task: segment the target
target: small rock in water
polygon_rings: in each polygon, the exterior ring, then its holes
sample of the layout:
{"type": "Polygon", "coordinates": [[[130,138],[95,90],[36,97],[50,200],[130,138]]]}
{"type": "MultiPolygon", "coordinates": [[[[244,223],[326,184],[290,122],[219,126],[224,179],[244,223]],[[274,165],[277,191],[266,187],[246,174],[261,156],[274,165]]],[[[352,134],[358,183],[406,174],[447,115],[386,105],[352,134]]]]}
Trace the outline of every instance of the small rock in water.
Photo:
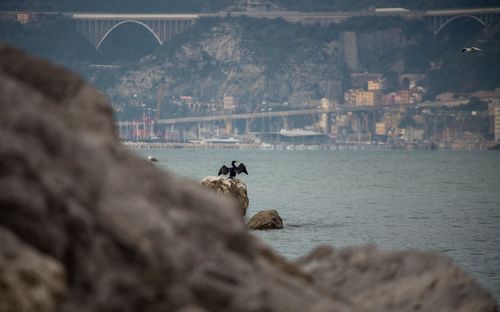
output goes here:
{"type": "Polygon", "coordinates": [[[261,211],[255,214],[249,221],[247,225],[248,229],[255,229],[259,230],[268,229],[283,229],[283,224],[282,219],[274,208],[273,209],[261,211]]]}

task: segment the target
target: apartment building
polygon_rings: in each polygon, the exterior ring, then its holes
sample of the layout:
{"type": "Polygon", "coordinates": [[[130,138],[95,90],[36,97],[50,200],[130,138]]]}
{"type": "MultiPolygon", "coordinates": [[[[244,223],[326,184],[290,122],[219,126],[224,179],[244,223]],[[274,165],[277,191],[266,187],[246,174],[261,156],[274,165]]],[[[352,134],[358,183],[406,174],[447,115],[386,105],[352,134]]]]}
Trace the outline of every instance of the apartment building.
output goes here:
{"type": "Polygon", "coordinates": [[[378,105],[382,103],[382,93],[378,91],[367,91],[360,89],[350,90],[345,94],[345,104],[352,106],[369,106],[378,105]]]}

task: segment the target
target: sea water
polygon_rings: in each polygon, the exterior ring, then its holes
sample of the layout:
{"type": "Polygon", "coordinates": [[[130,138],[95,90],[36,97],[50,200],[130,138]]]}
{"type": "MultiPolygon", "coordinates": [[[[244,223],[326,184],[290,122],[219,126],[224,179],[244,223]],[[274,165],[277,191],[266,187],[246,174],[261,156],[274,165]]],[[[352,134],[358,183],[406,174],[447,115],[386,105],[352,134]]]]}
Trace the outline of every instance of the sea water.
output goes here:
{"type": "Polygon", "coordinates": [[[443,252],[494,294],[500,303],[500,153],[491,151],[464,152],[448,151],[276,151],[163,149],[162,150],[137,150],[140,155],[154,154],[160,161],[156,166],[180,176],[186,176],[199,180],[208,175],[216,175],[221,165],[229,166],[232,159],[244,162],[250,175],[238,175],[247,185],[250,204],[247,214],[248,218],[260,210],[276,209],[283,219],[284,230],[252,231],[252,235],[258,235],[285,257],[293,259],[304,255],[322,243],[336,247],[371,244],[390,249],[410,249],[433,250],[443,252]]]}

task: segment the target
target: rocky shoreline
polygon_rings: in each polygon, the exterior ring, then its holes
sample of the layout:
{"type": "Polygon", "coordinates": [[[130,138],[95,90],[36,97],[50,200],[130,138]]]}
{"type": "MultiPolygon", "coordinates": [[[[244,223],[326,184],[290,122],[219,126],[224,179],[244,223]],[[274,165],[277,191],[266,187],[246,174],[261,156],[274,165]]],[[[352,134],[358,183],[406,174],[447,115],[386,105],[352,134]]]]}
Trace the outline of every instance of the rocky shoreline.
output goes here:
{"type": "Polygon", "coordinates": [[[284,259],[248,231],[242,220],[241,210],[235,203],[205,190],[195,181],[178,178],[157,168],[123,148],[114,130],[111,107],[102,94],[68,71],[4,45],[0,47],[0,311],[60,311],[177,311],[181,312],[224,311],[258,312],[263,311],[470,311],[499,311],[493,296],[442,254],[422,251],[385,251],[372,246],[353,247],[336,250],[323,246],[293,263],[284,259]]]}

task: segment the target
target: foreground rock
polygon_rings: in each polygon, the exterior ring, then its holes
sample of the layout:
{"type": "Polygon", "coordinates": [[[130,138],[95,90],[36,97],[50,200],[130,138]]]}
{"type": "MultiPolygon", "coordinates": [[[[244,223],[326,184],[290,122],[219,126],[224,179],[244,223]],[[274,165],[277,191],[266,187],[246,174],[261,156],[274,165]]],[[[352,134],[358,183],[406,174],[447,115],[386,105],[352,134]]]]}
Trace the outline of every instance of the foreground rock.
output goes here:
{"type": "Polygon", "coordinates": [[[65,281],[64,270],[59,262],[22,243],[11,233],[0,228],[0,311],[33,311],[48,312],[55,311],[62,301],[65,290],[65,281]]]}
{"type": "Polygon", "coordinates": [[[445,256],[434,252],[410,251],[388,251],[379,249],[372,246],[347,248],[336,251],[328,247],[320,247],[295,263],[306,272],[313,276],[315,284],[332,295],[344,295],[371,311],[462,311],[497,311],[495,302],[491,295],[479,286],[477,282],[468,276],[445,256]]]}
{"type": "MultiPolygon", "coordinates": [[[[51,262],[65,278],[63,285],[57,284],[56,269],[46,273],[46,278],[41,275],[38,294],[48,297],[46,307],[23,306],[24,311],[150,311],[355,311],[357,306],[348,300],[332,298],[321,293],[302,275],[289,268],[283,260],[277,261],[272,250],[262,253],[257,240],[249,234],[235,205],[202,189],[198,182],[182,180],[155,168],[146,161],[124,150],[115,134],[111,108],[103,96],[75,75],[42,61],[30,58],[15,50],[0,45],[0,229],[18,241],[17,253],[24,256],[34,254],[45,260],[32,270],[41,270],[51,262]],[[59,306],[55,309],[49,308],[51,303],[59,306]]],[[[16,266],[7,265],[3,276],[12,276],[16,266]]],[[[1,244],[0,254],[7,252],[6,245],[1,244]]],[[[16,311],[15,307],[9,306],[6,311],[16,311]]],[[[31,297],[28,292],[23,299],[31,297]]]]}
{"type": "Polygon", "coordinates": [[[242,181],[238,179],[230,179],[220,176],[207,176],[200,181],[203,186],[207,189],[214,191],[219,194],[227,196],[236,200],[243,216],[246,216],[246,211],[249,205],[249,200],[247,194],[247,188],[246,184],[242,181]]]}
{"type": "MultiPolygon", "coordinates": [[[[1,307],[3,311],[121,311],[227,311],[231,312],[332,311],[377,311],[368,304],[377,301],[370,294],[387,303],[392,296],[389,276],[378,284],[374,282],[354,292],[342,290],[339,294],[329,283],[341,283],[335,276],[323,280],[305,259],[300,266],[288,263],[248,232],[234,203],[203,190],[196,181],[181,180],[153,167],[146,161],[124,150],[115,134],[110,106],[102,95],[73,74],[42,61],[30,58],[15,50],[0,45],[0,237],[1,279],[9,281],[6,305],[1,307]],[[20,295],[28,303],[18,307],[20,295]]],[[[480,307],[491,307],[494,300],[474,284],[466,284],[464,290],[451,285],[441,289],[452,298],[463,296],[480,307]]],[[[392,262],[368,262],[376,267],[359,267],[357,261],[350,261],[341,278],[364,280],[363,273],[374,270],[391,272],[392,262]]],[[[425,270],[408,277],[404,286],[409,292],[420,289],[425,270]]],[[[432,307],[434,302],[422,297],[412,297],[408,305],[396,301],[405,311],[415,308],[409,304],[419,303],[421,307],[432,307]]],[[[467,302],[459,300],[449,305],[449,312],[469,307],[467,302]]],[[[0,283],[0,296],[4,295],[5,285],[0,283]]],[[[420,259],[409,257],[405,262],[411,263],[420,259]]],[[[400,280],[395,274],[394,284],[400,280]]],[[[455,274],[463,275],[457,268],[455,274]]]]}
{"type": "Polygon", "coordinates": [[[247,225],[249,229],[261,230],[270,229],[283,229],[283,224],[282,219],[279,215],[277,211],[273,209],[262,211],[255,214],[249,221],[247,225]]]}

